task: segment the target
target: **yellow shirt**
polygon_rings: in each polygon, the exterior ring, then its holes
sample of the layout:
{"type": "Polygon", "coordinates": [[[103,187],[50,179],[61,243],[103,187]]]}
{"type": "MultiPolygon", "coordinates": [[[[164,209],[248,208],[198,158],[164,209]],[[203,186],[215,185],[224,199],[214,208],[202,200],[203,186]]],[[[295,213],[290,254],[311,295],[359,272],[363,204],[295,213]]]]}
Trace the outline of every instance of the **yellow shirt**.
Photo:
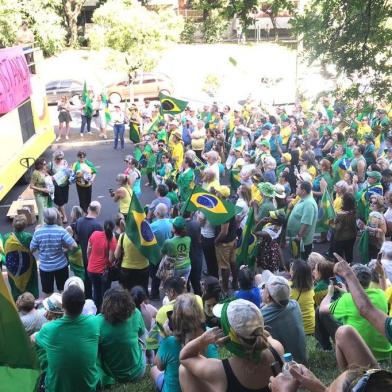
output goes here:
{"type": "Polygon", "coordinates": [[[122,261],[121,266],[122,268],[135,269],[144,269],[149,266],[149,262],[147,258],[143,255],[140,252],[126,234],[122,234],[118,240],[121,244],[121,236],[124,236],[123,243],[123,252],[124,252],[122,261]]]}
{"type": "Polygon", "coordinates": [[[182,143],[177,143],[176,145],[175,143],[172,153],[172,157],[175,162],[174,167],[177,170],[179,170],[182,164],[184,158],[184,154],[183,147],[182,143]]]}
{"type": "Polygon", "coordinates": [[[335,200],[333,202],[333,206],[335,213],[342,211],[343,200],[341,196],[336,196],[335,200]]]}
{"type": "Polygon", "coordinates": [[[252,184],[251,187],[251,197],[252,201],[254,200],[260,203],[262,202],[263,198],[258,188],[255,184],[252,184]]]}
{"type": "Polygon", "coordinates": [[[390,287],[388,287],[385,291],[385,295],[387,300],[389,311],[389,316],[391,316],[392,318],[392,286],[390,287]]]}
{"type": "Polygon", "coordinates": [[[315,330],[315,319],[314,296],[315,294],[313,289],[305,291],[300,292],[300,290],[291,288],[291,298],[297,301],[300,307],[302,315],[304,327],[305,334],[309,335],[314,334],[315,330]]]}
{"type": "Polygon", "coordinates": [[[126,196],[125,197],[118,200],[118,204],[120,213],[125,214],[125,215],[128,214],[131,201],[132,194],[132,190],[127,186],[128,187],[120,187],[119,189],[123,189],[126,196]]]}
{"type": "Polygon", "coordinates": [[[288,125],[288,127],[285,127],[281,128],[280,134],[282,138],[282,143],[283,145],[287,145],[289,138],[291,134],[291,129],[288,125]]]}
{"type": "MultiPolygon", "coordinates": [[[[163,327],[166,322],[168,318],[167,316],[167,312],[173,311],[174,305],[176,300],[174,299],[166,305],[162,306],[158,311],[156,315],[156,323],[163,328],[163,327]]],[[[196,295],[196,300],[197,302],[200,306],[204,313],[202,298],[200,296],[196,295]]],[[[162,333],[160,329],[160,332],[161,336],[165,337],[162,333]]]]}
{"type": "Polygon", "coordinates": [[[365,135],[373,133],[371,128],[368,124],[364,125],[361,124],[361,122],[358,126],[357,132],[357,136],[359,140],[363,140],[365,136],[365,135]]]}
{"type": "Polygon", "coordinates": [[[317,175],[317,170],[315,166],[311,166],[307,168],[308,173],[312,176],[313,181],[317,175]]]}

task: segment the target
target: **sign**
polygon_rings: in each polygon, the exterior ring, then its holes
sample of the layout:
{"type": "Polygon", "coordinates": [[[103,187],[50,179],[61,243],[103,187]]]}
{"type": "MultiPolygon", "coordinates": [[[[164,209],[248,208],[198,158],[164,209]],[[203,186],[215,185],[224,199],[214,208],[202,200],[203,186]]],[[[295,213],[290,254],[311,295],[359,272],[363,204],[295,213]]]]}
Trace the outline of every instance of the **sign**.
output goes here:
{"type": "Polygon", "coordinates": [[[21,103],[27,99],[31,94],[30,76],[26,59],[22,47],[14,47],[10,48],[0,49],[0,114],[5,114],[15,108],[21,103]]]}

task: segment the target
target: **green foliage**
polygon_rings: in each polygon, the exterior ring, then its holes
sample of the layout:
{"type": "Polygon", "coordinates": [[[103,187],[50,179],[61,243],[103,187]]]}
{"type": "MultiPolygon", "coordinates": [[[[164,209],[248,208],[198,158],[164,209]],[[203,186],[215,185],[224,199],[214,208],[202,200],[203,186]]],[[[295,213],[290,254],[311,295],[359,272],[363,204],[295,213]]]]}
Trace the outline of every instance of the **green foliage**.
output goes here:
{"type": "Polygon", "coordinates": [[[191,20],[187,20],[184,25],[184,28],[180,35],[181,41],[187,44],[190,44],[194,42],[194,38],[196,30],[196,26],[194,22],[191,20]]]}
{"type": "Polygon", "coordinates": [[[227,19],[223,18],[219,11],[215,10],[212,10],[207,17],[203,22],[202,29],[203,38],[206,43],[215,43],[221,41],[225,32],[227,28],[228,24],[227,19]]]}
{"type": "Polygon", "coordinates": [[[202,90],[208,94],[212,96],[214,96],[219,88],[221,84],[220,79],[219,81],[219,76],[215,74],[209,74],[205,77],[204,84],[202,90]]]}
{"type": "Polygon", "coordinates": [[[159,58],[159,52],[168,47],[170,43],[178,42],[183,26],[183,21],[181,17],[176,16],[173,12],[168,10],[158,12],[150,11],[135,2],[127,0],[110,0],[95,11],[93,17],[94,26],[89,36],[92,49],[97,49],[108,48],[112,49],[112,55],[116,54],[120,57],[126,55],[129,67],[134,69],[141,68],[145,70],[150,70],[155,66],[159,58]]]}
{"type": "Polygon", "coordinates": [[[17,31],[22,20],[27,20],[31,29],[34,33],[36,45],[41,47],[46,55],[51,55],[63,49],[65,44],[65,30],[62,26],[62,18],[58,15],[61,0],[0,0],[0,44],[3,46],[11,46],[15,44],[17,31]]]}
{"type": "Polygon", "coordinates": [[[392,2],[381,0],[312,0],[302,15],[296,15],[293,26],[296,33],[303,36],[303,42],[307,57],[309,61],[320,60],[325,63],[335,64],[339,73],[354,81],[349,90],[348,95],[353,98],[363,95],[368,95],[375,98],[392,98],[392,88],[391,77],[392,65],[390,60],[392,53],[392,48],[390,44],[392,39],[392,29],[389,22],[392,15],[392,2]]]}

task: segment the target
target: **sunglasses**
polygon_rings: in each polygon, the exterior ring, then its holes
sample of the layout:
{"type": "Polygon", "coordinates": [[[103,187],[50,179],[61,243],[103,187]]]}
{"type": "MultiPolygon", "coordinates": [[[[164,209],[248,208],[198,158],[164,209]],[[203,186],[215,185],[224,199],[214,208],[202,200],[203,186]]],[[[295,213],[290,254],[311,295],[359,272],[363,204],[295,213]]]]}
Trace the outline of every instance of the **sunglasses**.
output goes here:
{"type": "Polygon", "coordinates": [[[381,369],[370,369],[357,381],[356,381],[355,385],[351,387],[351,391],[354,392],[362,392],[366,391],[366,389],[367,385],[372,377],[376,374],[380,372],[385,372],[381,369]]]}

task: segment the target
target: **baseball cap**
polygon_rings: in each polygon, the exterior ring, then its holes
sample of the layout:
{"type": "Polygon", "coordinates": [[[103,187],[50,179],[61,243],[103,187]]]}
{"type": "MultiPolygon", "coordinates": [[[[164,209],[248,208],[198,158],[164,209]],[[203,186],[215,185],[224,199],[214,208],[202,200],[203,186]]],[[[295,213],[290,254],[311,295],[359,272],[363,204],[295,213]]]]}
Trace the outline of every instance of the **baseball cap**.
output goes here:
{"type": "Polygon", "coordinates": [[[53,293],[48,297],[43,300],[43,306],[46,310],[56,314],[63,314],[64,312],[62,306],[62,299],[61,294],[57,293],[53,293]]]}
{"type": "MultiPolygon", "coordinates": [[[[251,340],[255,339],[255,331],[261,328],[264,328],[264,321],[260,309],[256,305],[249,301],[242,299],[238,299],[228,303],[227,312],[228,321],[235,334],[241,338],[251,340]]],[[[215,317],[221,318],[224,304],[216,304],[213,309],[213,313],[215,317]]]]}
{"type": "Polygon", "coordinates": [[[179,216],[175,218],[172,223],[175,228],[181,230],[185,228],[185,221],[183,217],[181,216],[179,216]]]}
{"type": "Polygon", "coordinates": [[[280,276],[272,275],[268,280],[265,285],[266,289],[267,289],[269,294],[272,298],[274,302],[281,306],[286,306],[289,300],[291,290],[288,281],[284,277],[280,276]]]}
{"type": "Polygon", "coordinates": [[[76,286],[80,288],[84,293],[85,290],[84,283],[82,279],[76,276],[71,276],[73,277],[68,278],[65,283],[64,286],[64,291],[65,291],[71,286],[76,286]]]}
{"type": "Polygon", "coordinates": [[[382,176],[382,174],[380,172],[376,171],[367,171],[366,174],[368,177],[378,179],[376,180],[381,180],[382,176]]]}

